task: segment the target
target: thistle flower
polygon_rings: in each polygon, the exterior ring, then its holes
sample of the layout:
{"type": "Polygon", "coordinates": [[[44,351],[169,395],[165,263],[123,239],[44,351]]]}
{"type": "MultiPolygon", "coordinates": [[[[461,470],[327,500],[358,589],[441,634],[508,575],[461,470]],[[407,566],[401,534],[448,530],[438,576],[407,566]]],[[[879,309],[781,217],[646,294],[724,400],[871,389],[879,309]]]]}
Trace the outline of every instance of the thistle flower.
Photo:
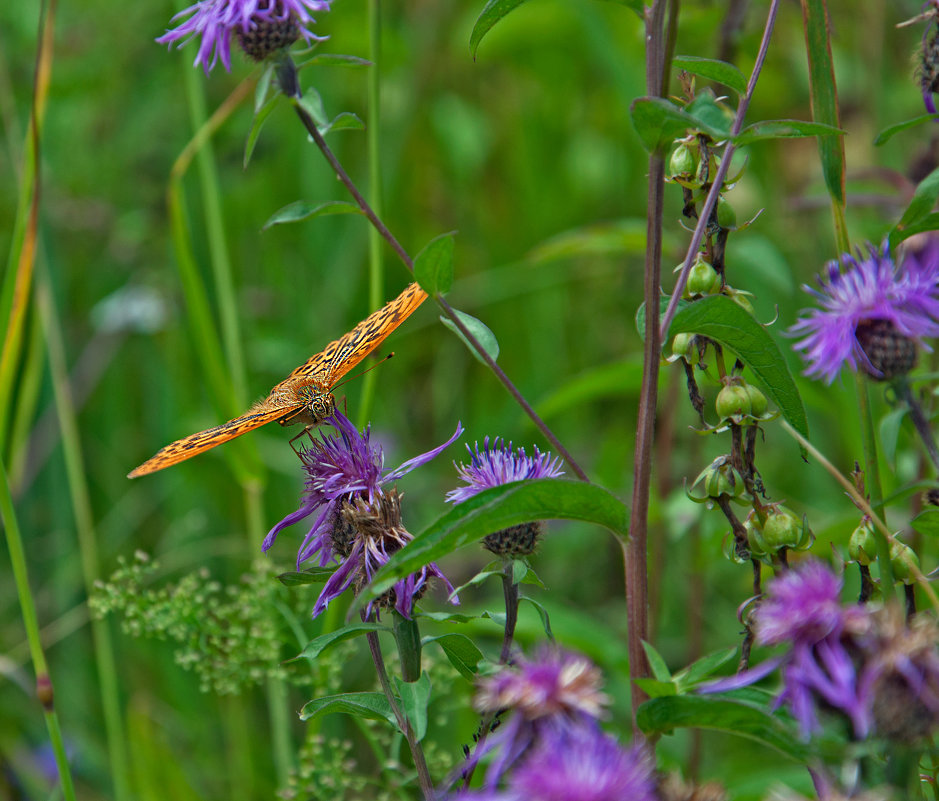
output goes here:
{"type": "MultiPolygon", "coordinates": [[[[501,438],[496,438],[490,447],[490,439],[486,436],[482,452],[477,441],[474,449],[467,448],[471,457],[470,465],[454,464],[465,485],[449,492],[446,497],[446,501],[458,504],[487,489],[515,481],[557,477],[563,475],[559,458],[552,458],[550,453],[541,453],[535,445],[533,456],[528,456],[523,447],[514,452],[511,441],[506,447],[501,438]]],[[[484,547],[498,555],[512,557],[532,553],[543,531],[543,522],[537,521],[518,525],[487,535],[483,540],[484,547]]]]}
{"type": "MultiPolygon", "coordinates": [[[[361,433],[342,413],[336,411],[328,421],[338,432],[338,436],[324,434],[300,452],[307,480],[300,507],[273,527],[264,540],[263,550],[268,550],[283,529],[315,514],[314,521],[298,550],[297,569],[307,560],[318,554],[321,568],[335,560],[340,566],[327,582],[313,610],[314,618],[332,601],[352,585],[357,593],[391,556],[414,537],[401,525],[400,494],[394,489],[387,491],[383,487],[433,459],[464,431],[459,423],[453,436],[442,445],[391,470],[385,470],[382,447],[370,443],[370,428],[361,433]]],[[[414,601],[421,596],[430,575],[440,578],[452,593],[453,588],[434,563],[396,583],[378,603],[382,606],[392,606],[408,618],[414,601]]]]}
{"type": "Polygon", "coordinates": [[[513,713],[473,756],[473,765],[485,754],[494,751],[498,753],[487,774],[486,786],[491,789],[495,787],[503,773],[544,736],[560,736],[559,732],[576,727],[594,728],[610,699],[601,691],[601,676],[599,670],[585,657],[576,654],[543,649],[534,660],[519,659],[514,666],[504,668],[497,673],[482,680],[473,706],[480,712],[498,713],[508,710],[513,713]]]}
{"type": "Polygon", "coordinates": [[[807,375],[820,377],[830,384],[845,363],[855,371],[859,367],[873,377],[883,380],[908,372],[915,362],[915,345],[924,337],[939,336],[939,259],[908,258],[898,268],[885,244],[881,252],[868,245],[868,259],[842,254],[840,261],[830,261],[819,280],[820,290],[802,287],[820,302],[822,309],[811,309],[788,330],[791,335],[805,337],[794,346],[808,363],[807,375]],[[839,271],[842,264],[848,269],[839,271]]]}
{"type": "Polygon", "coordinates": [[[226,70],[230,71],[230,40],[234,32],[247,55],[258,61],[302,37],[306,42],[323,40],[306,27],[315,21],[309,12],[329,11],[331,0],[201,0],[174,16],[173,21],[185,17],[189,17],[155,41],[170,45],[178,41],[180,47],[194,37],[202,37],[194,66],[201,62],[207,74],[220,58],[226,70]]]}

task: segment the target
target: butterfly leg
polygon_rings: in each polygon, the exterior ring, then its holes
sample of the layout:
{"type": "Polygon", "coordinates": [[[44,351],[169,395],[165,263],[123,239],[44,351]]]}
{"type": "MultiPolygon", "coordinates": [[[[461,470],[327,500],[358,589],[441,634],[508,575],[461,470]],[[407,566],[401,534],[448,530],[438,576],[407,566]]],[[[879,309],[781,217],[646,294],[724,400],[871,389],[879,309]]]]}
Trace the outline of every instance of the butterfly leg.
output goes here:
{"type": "Polygon", "coordinates": [[[312,443],[314,440],[311,432],[314,426],[310,425],[306,425],[299,433],[289,440],[289,444],[299,458],[303,461],[303,453],[293,444],[299,439],[306,435],[312,443]]]}

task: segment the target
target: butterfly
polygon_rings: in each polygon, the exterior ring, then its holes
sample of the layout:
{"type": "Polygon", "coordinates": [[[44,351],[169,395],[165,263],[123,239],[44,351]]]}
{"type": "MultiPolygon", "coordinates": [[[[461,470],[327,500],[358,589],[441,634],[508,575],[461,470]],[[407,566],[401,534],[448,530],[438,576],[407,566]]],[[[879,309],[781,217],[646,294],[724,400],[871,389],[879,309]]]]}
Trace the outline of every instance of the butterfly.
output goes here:
{"type": "Polygon", "coordinates": [[[302,423],[309,427],[321,423],[335,411],[335,402],[332,391],[338,381],[373,351],[421,305],[428,295],[415,283],[411,283],[398,297],[370,315],[347,334],[332,342],[290,373],[285,380],[274,386],[267,397],[252,406],[244,415],[207,430],[195,433],[164,447],[148,460],[128,474],[129,478],[139,477],[171,466],[275,420],[283,425],[302,423]]]}

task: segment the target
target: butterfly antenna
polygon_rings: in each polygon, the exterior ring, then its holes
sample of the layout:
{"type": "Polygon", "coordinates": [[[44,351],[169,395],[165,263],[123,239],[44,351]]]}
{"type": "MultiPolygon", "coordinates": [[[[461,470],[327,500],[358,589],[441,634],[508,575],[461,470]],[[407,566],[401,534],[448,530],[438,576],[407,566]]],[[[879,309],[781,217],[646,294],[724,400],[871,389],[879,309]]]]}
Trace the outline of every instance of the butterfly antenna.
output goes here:
{"type": "Polygon", "coordinates": [[[379,361],[367,368],[359,372],[345,378],[330,389],[334,391],[345,384],[365,374],[378,367],[393,357],[394,357],[395,353],[391,352],[384,357],[379,361]]]}

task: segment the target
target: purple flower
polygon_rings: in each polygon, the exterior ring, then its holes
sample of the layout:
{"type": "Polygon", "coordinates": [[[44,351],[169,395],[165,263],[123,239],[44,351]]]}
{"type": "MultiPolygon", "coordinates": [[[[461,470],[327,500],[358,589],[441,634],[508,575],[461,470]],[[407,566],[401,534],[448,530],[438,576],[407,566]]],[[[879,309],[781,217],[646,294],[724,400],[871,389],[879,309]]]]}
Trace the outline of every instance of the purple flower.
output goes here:
{"type": "Polygon", "coordinates": [[[482,680],[474,704],[478,711],[496,714],[508,710],[512,713],[473,755],[470,765],[475,765],[486,753],[498,752],[487,773],[486,786],[493,789],[505,771],[533,746],[546,732],[580,726],[595,726],[609,700],[601,690],[601,676],[599,670],[584,656],[544,648],[533,661],[520,657],[516,664],[482,680]]]}
{"type": "Polygon", "coordinates": [[[562,475],[560,458],[552,458],[550,453],[541,453],[537,447],[533,447],[534,456],[527,456],[523,447],[513,452],[511,441],[506,447],[501,438],[495,438],[490,447],[490,439],[486,436],[482,452],[476,442],[475,451],[467,446],[472,462],[468,465],[454,463],[462,480],[467,484],[449,492],[446,497],[447,501],[454,503],[460,503],[484,490],[514,481],[556,477],[562,475]]]}
{"type": "MultiPolygon", "coordinates": [[[[370,443],[370,428],[362,433],[337,410],[327,422],[338,431],[338,436],[324,434],[300,452],[308,478],[300,507],[273,527],[264,540],[263,550],[269,550],[281,530],[310,516],[315,518],[298,551],[297,567],[318,553],[321,568],[334,560],[340,565],[327,582],[313,610],[314,617],[326,609],[329,602],[354,585],[357,592],[391,556],[413,538],[401,525],[400,496],[393,488],[386,492],[383,487],[433,459],[464,431],[459,423],[453,436],[441,446],[406,462],[393,470],[385,470],[382,447],[370,443]]],[[[452,593],[452,587],[434,563],[395,584],[382,605],[394,606],[404,617],[409,617],[412,604],[421,594],[430,575],[441,578],[452,593]]]]}
{"type": "Polygon", "coordinates": [[[912,342],[920,342],[921,338],[939,336],[939,301],[937,283],[939,260],[909,258],[899,267],[894,263],[886,244],[880,252],[868,245],[868,258],[859,260],[849,254],[827,264],[825,273],[819,279],[821,290],[802,287],[819,301],[822,309],[811,309],[788,330],[791,335],[805,337],[794,346],[808,363],[807,375],[820,377],[830,384],[845,363],[854,371],[860,367],[875,377],[886,376],[886,371],[871,362],[872,347],[865,348],[861,340],[868,335],[880,337],[886,328],[892,333],[912,342]],[[841,264],[846,267],[845,273],[840,271],[841,264]]]}
{"type": "Polygon", "coordinates": [[[180,40],[180,47],[195,36],[202,36],[194,67],[201,62],[207,74],[220,58],[226,70],[230,71],[230,40],[233,32],[248,35],[261,26],[284,26],[294,34],[293,39],[301,35],[306,42],[323,40],[305,27],[315,21],[309,12],[328,11],[332,0],[201,0],[174,16],[173,20],[188,16],[186,20],[157,39],[158,43],[170,45],[180,40]]]}
{"type": "Polygon", "coordinates": [[[579,727],[551,731],[531,752],[508,779],[511,797],[533,801],[654,801],[653,761],[641,748],[625,750],[612,738],[595,727],[579,727]]]}

